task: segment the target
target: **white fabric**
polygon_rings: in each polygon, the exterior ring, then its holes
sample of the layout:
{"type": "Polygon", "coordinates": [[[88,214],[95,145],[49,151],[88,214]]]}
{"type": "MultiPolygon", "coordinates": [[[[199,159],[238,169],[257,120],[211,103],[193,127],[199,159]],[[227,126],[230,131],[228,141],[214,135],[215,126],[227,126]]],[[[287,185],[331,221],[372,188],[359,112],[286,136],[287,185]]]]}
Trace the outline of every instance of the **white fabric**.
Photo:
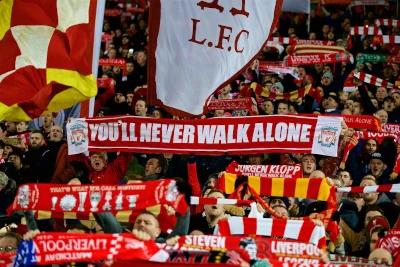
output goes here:
{"type": "Polygon", "coordinates": [[[66,32],[69,27],[80,24],[85,24],[89,23],[89,14],[90,0],[57,0],[58,25],[56,28],[62,32],[66,32]]]}
{"type": "Polygon", "coordinates": [[[284,0],[283,3],[282,7],[282,11],[288,12],[292,12],[301,13],[310,14],[310,6],[311,8],[310,0],[284,0]]]}
{"type": "Polygon", "coordinates": [[[248,215],[249,218],[253,218],[262,219],[263,217],[263,213],[259,212],[257,209],[257,204],[258,203],[254,202],[250,204],[251,209],[249,214],[248,215]]]}
{"type": "MultiPolygon", "coordinates": [[[[246,0],[245,10],[250,13],[248,18],[242,15],[233,16],[229,11],[233,8],[241,9],[243,0],[219,1],[219,3],[224,9],[222,13],[215,9],[206,8],[202,9],[197,5],[200,1],[186,0],[161,0],[161,13],[159,33],[157,41],[157,48],[155,54],[157,64],[156,69],[156,76],[157,98],[167,106],[192,114],[201,114],[206,100],[217,88],[232,77],[260,51],[269,35],[274,16],[276,1],[246,0]],[[220,32],[219,25],[231,27],[233,31],[225,30],[225,36],[230,35],[230,40],[223,40],[223,49],[214,48],[218,43],[220,32]],[[192,38],[193,24],[192,19],[198,20],[195,40],[200,41],[206,39],[203,45],[188,41],[192,38]],[[236,42],[238,35],[243,30],[249,31],[248,40],[246,33],[242,33],[236,42]],[[243,50],[242,54],[235,52],[235,42],[238,50],[243,50]],[[232,48],[229,52],[228,47],[232,48]]],[[[208,0],[205,3],[213,2],[208,0]]]]}
{"type": "Polygon", "coordinates": [[[68,154],[71,155],[79,154],[88,151],[89,142],[88,133],[88,123],[83,119],[75,119],[73,118],[66,126],[67,134],[68,150],[68,154]]]}
{"type": "Polygon", "coordinates": [[[337,153],[341,128],[341,124],[343,120],[341,117],[319,116],[314,135],[313,143],[312,148],[312,154],[326,155],[328,156],[337,157],[337,153]]]}

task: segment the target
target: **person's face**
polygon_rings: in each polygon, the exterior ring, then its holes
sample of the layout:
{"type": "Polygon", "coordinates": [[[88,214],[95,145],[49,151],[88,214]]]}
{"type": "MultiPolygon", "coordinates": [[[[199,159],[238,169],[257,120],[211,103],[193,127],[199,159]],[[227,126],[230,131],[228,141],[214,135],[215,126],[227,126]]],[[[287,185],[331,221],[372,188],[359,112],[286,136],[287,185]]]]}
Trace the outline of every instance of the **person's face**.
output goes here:
{"type": "MultiPolygon", "coordinates": [[[[334,188],[339,188],[343,187],[343,185],[341,181],[337,179],[332,179],[333,185],[336,187],[334,188]]],[[[341,202],[343,194],[344,193],[338,192],[336,192],[336,199],[338,203],[341,202]]]]}
{"type": "Polygon", "coordinates": [[[346,102],[348,99],[349,93],[348,92],[344,92],[339,96],[341,97],[339,97],[342,102],[342,103],[346,103],[346,102]]]}
{"type": "Polygon", "coordinates": [[[354,102],[356,103],[353,103],[353,109],[352,111],[353,115],[361,115],[361,111],[360,108],[361,108],[359,103],[358,102],[354,102]]]}
{"type": "Polygon", "coordinates": [[[47,114],[43,117],[41,118],[43,118],[43,122],[44,126],[48,127],[52,126],[54,122],[54,117],[53,119],[52,114],[47,114]]]}
{"type": "Polygon", "coordinates": [[[57,142],[61,140],[63,136],[62,129],[60,126],[56,125],[54,126],[52,126],[50,134],[50,140],[56,142],[57,142]]]}
{"type": "Polygon", "coordinates": [[[395,106],[394,102],[390,99],[387,99],[383,104],[383,106],[384,110],[388,112],[392,112],[395,106]]]}
{"type": "Polygon", "coordinates": [[[375,248],[375,246],[377,242],[379,237],[378,236],[378,232],[374,232],[371,236],[370,245],[370,251],[373,251],[375,248]]]}
{"type": "Polygon", "coordinates": [[[9,132],[13,132],[16,131],[16,126],[15,122],[6,121],[5,124],[7,128],[8,133],[9,132]]]}
{"type": "Polygon", "coordinates": [[[306,174],[310,175],[312,172],[316,170],[316,163],[313,157],[309,156],[306,155],[305,157],[304,155],[301,161],[302,169],[303,169],[303,173],[306,174]]]}
{"type": "Polygon", "coordinates": [[[214,117],[224,117],[224,110],[216,110],[214,113],[214,117]]]}
{"type": "Polygon", "coordinates": [[[3,158],[6,159],[7,159],[9,154],[12,152],[13,152],[13,148],[11,146],[7,145],[4,147],[4,149],[2,155],[3,158]]]}
{"type": "MultiPolygon", "coordinates": [[[[105,73],[111,71],[111,66],[102,66],[102,70],[104,74],[105,73]]],[[[106,77],[102,77],[105,78],[110,78],[108,76],[104,76],[106,77]]]]}
{"type": "MultiPolygon", "coordinates": [[[[378,198],[378,193],[362,193],[361,196],[364,200],[367,204],[368,203],[378,198]]],[[[363,180],[360,184],[360,186],[375,186],[377,185],[374,181],[370,180],[363,180]]]]}
{"type": "Polygon", "coordinates": [[[159,224],[156,219],[152,215],[148,214],[142,214],[137,217],[137,218],[134,225],[134,229],[144,232],[150,235],[150,237],[154,240],[160,235],[161,231],[160,227],[159,229],[159,224]]]}
{"type": "Polygon", "coordinates": [[[257,259],[257,245],[255,244],[248,244],[245,248],[245,249],[248,253],[250,257],[251,260],[253,260],[257,259]]]}
{"type": "Polygon", "coordinates": [[[128,94],[127,95],[127,100],[126,100],[129,106],[131,106],[133,99],[134,94],[130,93],[128,94]]]}
{"type": "Polygon", "coordinates": [[[4,253],[15,254],[17,253],[18,246],[17,241],[15,238],[8,237],[4,237],[0,239],[0,253],[4,253]]]}
{"type": "Polygon", "coordinates": [[[325,86],[329,86],[332,82],[332,80],[328,77],[324,77],[321,81],[321,83],[325,86]]]}
{"type": "Polygon", "coordinates": [[[381,248],[376,248],[378,249],[374,249],[370,254],[368,258],[369,261],[375,261],[373,262],[379,261],[387,265],[389,263],[393,264],[393,260],[392,256],[388,250],[381,248]]]}
{"type": "Polygon", "coordinates": [[[159,167],[159,163],[158,159],[154,158],[152,158],[148,160],[145,167],[145,174],[146,176],[156,174],[161,172],[161,167],[159,167]]]}
{"type": "Polygon", "coordinates": [[[0,127],[0,139],[4,139],[6,137],[7,131],[3,131],[0,127]]]}
{"type": "Polygon", "coordinates": [[[221,90],[223,95],[226,95],[230,93],[232,89],[230,84],[227,85],[221,90]]]}
{"type": "Polygon", "coordinates": [[[110,51],[109,49],[108,57],[111,59],[115,59],[116,57],[116,50],[115,49],[111,49],[110,51]]]}
{"type": "Polygon", "coordinates": [[[395,102],[395,107],[397,107],[395,108],[400,107],[400,94],[398,93],[394,93],[392,96],[395,102]]]}
{"type": "Polygon", "coordinates": [[[136,116],[140,116],[145,117],[148,109],[147,108],[145,102],[141,100],[140,100],[136,102],[135,108],[135,112],[136,116]]]}
{"type": "Polygon", "coordinates": [[[382,212],[376,211],[369,211],[365,216],[364,226],[367,228],[368,224],[371,220],[373,218],[377,216],[379,216],[383,217],[384,216],[380,213],[382,212]]]}
{"type": "Polygon", "coordinates": [[[300,75],[297,75],[301,78],[305,78],[304,77],[306,74],[306,72],[304,68],[300,67],[299,69],[298,67],[298,74],[300,75]]]}
{"type": "Polygon", "coordinates": [[[104,23],[104,24],[103,28],[105,32],[108,32],[110,30],[110,26],[109,23],[104,23]]]}
{"type": "Polygon", "coordinates": [[[28,123],[24,122],[19,122],[16,127],[17,131],[17,132],[21,133],[27,130],[28,128],[28,123]]]}
{"type": "Polygon", "coordinates": [[[12,155],[8,158],[8,162],[13,164],[18,171],[21,167],[22,169],[22,165],[20,157],[16,155],[12,155]]]}
{"type": "Polygon", "coordinates": [[[274,208],[276,206],[286,206],[286,205],[283,201],[283,200],[275,198],[276,199],[272,199],[269,204],[271,208],[274,208]]]}
{"type": "Polygon", "coordinates": [[[297,114],[297,112],[292,104],[291,106],[290,104],[289,109],[289,114],[297,114]]]}
{"type": "Polygon", "coordinates": [[[305,86],[306,85],[312,84],[312,83],[308,76],[305,76],[303,80],[305,86]]]}
{"type": "Polygon", "coordinates": [[[92,155],[90,159],[91,159],[91,166],[94,171],[100,171],[104,169],[107,163],[107,160],[105,159],[103,154],[99,153],[96,153],[92,155]]]}
{"type": "Polygon", "coordinates": [[[289,111],[288,109],[288,105],[284,103],[280,103],[278,106],[278,114],[283,115],[287,115],[289,111]]]}
{"type": "Polygon", "coordinates": [[[383,160],[377,159],[372,159],[370,162],[369,167],[373,176],[378,177],[382,174],[383,170],[386,169],[386,165],[381,161],[383,160]]]}
{"type": "Polygon", "coordinates": [[[114,97],[114,102],[117,103],[121,103],[125,101],[126,100],[124,95],[121,93],[116,93],[114,97]]]}
{"type": "Polygon", "coordinates": [[[397,73],[399,70],[399,65],[395,63],[392,63],[392,67],[394,72],[397,73]]]}
{"type": "Polygon", "coordinates": [[[374,107],[378,109],[379,108],[379,104],[377,100],[375,99],[371,99],[371,101],[374,106],[374,107]]]}
{"type": "Polygon", "coordinates": [[[143,52],[139,52],[137,56],[137,60],[136,58],[138,64],[142,66],[145,64],[147,59],[145,54],[143,52]]]}
{"type": "Polygon", "coordinates": [[[386,88],[382,87],[378,87],[377,90],[376,96],[379,101],[382,101],[386,96],[387,98],[388,94],[386,88]]]}
{"type": "Polygon", "coordinates": [[[388,78],[390,78],[392,76],[393,72],[392,68],[387,67],[383,69],[383,75],[388,78]]]}
{"type": "Polygon", "coordinates": [[[122,38],[122,44],[125,45],[129,43],[129,38],[125,36],[122,38]]]}
{"type": "MultiPolygon", "coordinates": [[[[214,205],[204,205],[204,209],[207,216],[216,217],[217,217],[221,216],[224,212],[223,205],[221,204],[218,204],[214,205]]],[[[219,198],[223,199],[225,198],[225,196],[218,192],[214,192],[209,195],[208,194],[208,198],[219,198]]]]}
{"type": "Polygon", "coordinates": [[[208,181],[207,186],[209,186],[214,187],[216,182],[217,181],[213,178],[210,178],[208,181]]]}
{"type": "Polygon", "coordinates": [[[263,111],[267,114],[273,114],[274,107],[271,101],[267,101],[263,102],[263,103],[261,107],[263,111]]]}
{"type": "Polygon", "coordinates": [[[324,103],[324,109],[336,109],[338,105],[338,103],[336,103],[335,99],[331,97],[328,97],[327,101],[325,102],[324,103]]]}
{"type": "Polygon", "coordinates": [[[126,67],[127,65],[127,74],[129,74],[133,73],[134,69],[134,64],[130,62],[131,63],[127,63],[126,67]]]}
{"type": "Polygon", "coordinates": [[[114,66],[113,69],[113,73],[118,75],[121,71],[121,68],[118,66],[114,66]]]}
{"type": "Polygon", "coordinates": [[[323,25],[322,30],[323,34],[327,34],[329,31],[330,30],[329,25],[323,25]]]}
{"type": "MultiPolygon", "coordinates": [[[[276,205],[273,209],[276,213],[282,216],[288,217],[288,212],[285,208],[277,206],[276,205]]],[[[275,218],[274,216],[271,217],[275,218]]]]}
{"type": "Polygon", "coordinates": [[[384,110],[379,110],[377,113],[377,115],[380,119],[381,125],[385,125],[388,121],[388,113],[384,110]]]}
{"type": "Polygon", "coordinates": [[[249,163],[252,165],[261,165],[262,163],[262,159],[261,155],[249,155],[249,163]]]}
{"type": "Polygon", "coordinates": [[[312,31],[309,35],[309,40],[316,40],[316,34],[313,32],[312,31]]]}
{"type": "Polygon", "coordinates": [[[155,118],[161,118],[161,114],[160,111],[156,110],[154,112],[153,110],[152,117],[155,118]]]}
{"type": "Polygon", "coordinates": [[[328,66],[324,66],[323,69],[323,73],[330,72],[331,72],[331,68],[328,66]]]}
{"type": "Polygon", "coordinates": [[[377,149],[377,144],[375,140],[371,139],[369,139],[368,141],[367,139],[366,145],[366,149],[368,153],[369,154],[370,154],[374,153],[377,149]]]}
{"type": "Polygon", "coordinates": [[[347,187],[351,186],[352,182],[351,178],[350,180],[350,176],[349,172],[345,171],[340,172],[339,174],[344,182],[344,186],[347,187]]]}
{"type": "Polygon", "coordinates": [[[38,133],[33,133],[31,136],[30,141],[32,149],[38,149],[42,146],[44,141],[42,135],[38,133]]]}
{"type": "Polygon", "coordinates": [[[330,31],[328,34],[328,40],[332,40],[331,41],[335,39],[335,34],[334,33],[330,31]]]}

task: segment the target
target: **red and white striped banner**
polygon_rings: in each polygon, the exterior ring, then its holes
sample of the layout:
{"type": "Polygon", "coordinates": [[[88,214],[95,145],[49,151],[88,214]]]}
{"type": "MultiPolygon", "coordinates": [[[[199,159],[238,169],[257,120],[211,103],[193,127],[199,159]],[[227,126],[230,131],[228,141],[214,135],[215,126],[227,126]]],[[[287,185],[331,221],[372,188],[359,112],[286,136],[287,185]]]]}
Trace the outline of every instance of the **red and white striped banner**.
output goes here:
{"type": "Polygon", "coordinates": [[[275,65],[261,64],[261,61],[259,65],[259,70],[260,72],[279,73],[289,74],[296,78],[298,77],[298,73],[295,67],[279,66],[275,65]]]}
{"type": "Polygon", "coordinates": [[[382,25],[383,26],[400,27],[400,20],[392,19],[376,19],[374,23],[378,27],[382,25]]]}
{"type": "Polygon", "coordinates": [[[357,1],[353,1],[349,6],[349,7],[360,6],[369,6],[382,5],[389,6],[389,4],[388,0],[355,0],[357,1]]]}
{"type": "Polygon", "coordinates": [[[390,184],[385,185],[369,186],[360,187],[362,186],[356,187],[352,187],[336,188],[337,193],[338,192],[347,193],[382,193],[400,193],[400,184],[390,184]]]}
{"type": "Polygon", "coordinates": [[[355,26],[357,27],[352,27],[350,31],[350,35],[384,35],[379,27],[371,26],[370,27],[364,26],[355,26]]]}
{"type": "Polygon", "coordinates": [[[249,205],[255,201],[253,200],[248,200],[228,199],[221,199],[213,198],[195,197],[191,196],[190,201],[190,205],[219,205],[217,204],[226,205],[249,205]]]}
{"type": "Polygon", "coordinates": [[[341,47],[334,46],[314,45],[294,45],[296,46],[292,46],[290,53],[296,55],[304,55],[325,54],[333,54],[342,53],[346,52],[345,48],[341,47]]]}
{"type": "Polygon", "coordinates": [[[370,84],[377,86],[380,86],[391,89],[398,89],[400,88],[396,86],[391,83],[384,80],[375,76],[361,72],[357,72],[359,73],[355,73],[354,76],[355,77],[364,82],[370,84]]]}
{"type": "Polygon", "coordinates": [[[278,42],[284,44],[290,44],[294,39],[295,38],[285,37],[271,37],[267,40],[273,42],[278,42]]]}
{"type": "Polygon", "coordinates": [[[312,221],[300,220],[264,219],[266,218],[260,219],[234,216],[226,220],[220,221],[218,222],[219,228],[219,233],[224,236],[237,235],[250,235],[265,236],[278,237],[292,239],[311,243],[318,246],[320,248],[326,246],[325,229],[323,226],[316,226],[312,221]]]}

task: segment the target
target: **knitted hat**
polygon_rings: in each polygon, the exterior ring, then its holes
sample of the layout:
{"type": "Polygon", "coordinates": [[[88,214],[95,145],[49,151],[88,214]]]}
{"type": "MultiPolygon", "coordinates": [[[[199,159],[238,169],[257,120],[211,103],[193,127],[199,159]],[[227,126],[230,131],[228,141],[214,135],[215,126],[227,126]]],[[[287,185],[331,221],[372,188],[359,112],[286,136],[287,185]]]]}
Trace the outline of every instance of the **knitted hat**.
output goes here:
{"type": "Polygon", "coordinates": [[[273,84],[272,87],[277,87],[282,91],[280,92],[284,92],[284,87],[281,82],[277,82],[273,84]]]}
{"type": "Polygon", "coordinates": [[[388,230],[390,227],[389,223],[385,217],[381,216],[376,216],[372,218],[371,219],[367,225],[368,233],[371,233],[371,230],[376,227],[382,227],[388,230]]]}
{"type": "Polygon", "coordinates": [[[329,72],[325,72],[322,77],[322,79],[327,78],[328,78],[332,81],[333,81],[333,77],[332,73],[328,71],[329,72]]]}
{"type": "Polygon", "coordinates": [[[9,179],[7,175],[3,172],[0,172],[0,187],[2,188],[7,186],[9,179]]]}

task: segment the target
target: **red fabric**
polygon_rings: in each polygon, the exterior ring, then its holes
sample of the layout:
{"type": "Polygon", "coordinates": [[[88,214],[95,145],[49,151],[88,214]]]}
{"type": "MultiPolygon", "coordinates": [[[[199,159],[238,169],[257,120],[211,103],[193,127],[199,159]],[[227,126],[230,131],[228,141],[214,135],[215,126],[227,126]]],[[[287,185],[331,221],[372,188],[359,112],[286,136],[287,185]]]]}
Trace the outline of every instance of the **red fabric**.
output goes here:
{"type": "MultiPolygon", "coordinates": [[[[192,188],[192,196],[202,197],[202,190],[200,186],[199,180],[197,174],[197,167],[196,163],[191,164],[189,163],[187,164],[188,170],[188,182],[189,184],[192,188]]],[[[201,205],[197,205],[199,206],[191,206],[191,215],[203,212],[203,206],[201,205]]]]}
{"type": "Polygon", "coordinates": [[[98,94],[96,97],[94,111],[94,115],[96,116],[100,108],[104,106],[105,104],[109,102],[111,98],[115,95],[115,90],[114,86],[110,86],[103,92],[98,94]]]}
{"type": "Polygon", "coordinates": [[[128,169],[130,161],[132,157],[132,153],[128,152],[121,152],[117,158],[113,162],[108,164],[103,170],[97,172],[92,170],[90,167],[91,172],[89,177],[93,184],[118,184],[124,177],[128,169]]]}
{"type": "Polygon", "coordinates": [[[163,233],[167,233],[169,234],[174,228],[176,224],[177,221],[176,214],[168,215],[164,205],[161,205],[160,214],[159,212],[158,219],[160,228],[163,233]]]}
{"type": "Polygon", "coordinates": [[[348,62],[349,61],[349,57],[348,53],[340,52],[342,53],[334,54],[315,54],[309,55],[289,56],[284,59],[286,65],[294,66],[303,65],[310,65],[328,63],[348,62]]]}

